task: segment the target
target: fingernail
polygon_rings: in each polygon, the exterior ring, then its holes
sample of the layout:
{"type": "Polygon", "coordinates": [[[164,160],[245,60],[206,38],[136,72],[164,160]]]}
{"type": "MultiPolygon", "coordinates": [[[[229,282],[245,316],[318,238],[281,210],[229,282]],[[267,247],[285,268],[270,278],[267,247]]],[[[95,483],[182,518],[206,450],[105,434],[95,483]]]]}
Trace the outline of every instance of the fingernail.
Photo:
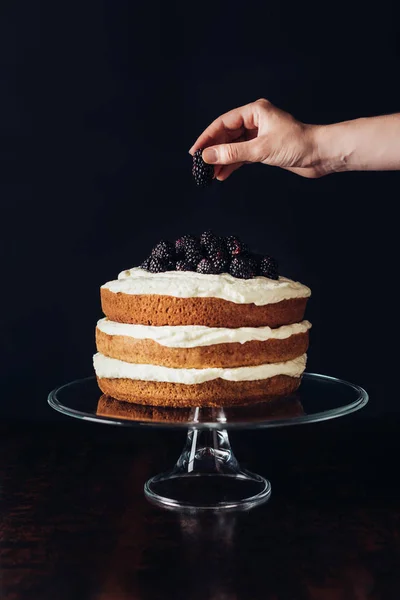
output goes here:
{"type": "Polygon", "coordinates": [[[210,163],[216,163],[218,160],[218,154],[215,148],[206,148],[202,153],[202,157],[205,162],[210,163]]]}

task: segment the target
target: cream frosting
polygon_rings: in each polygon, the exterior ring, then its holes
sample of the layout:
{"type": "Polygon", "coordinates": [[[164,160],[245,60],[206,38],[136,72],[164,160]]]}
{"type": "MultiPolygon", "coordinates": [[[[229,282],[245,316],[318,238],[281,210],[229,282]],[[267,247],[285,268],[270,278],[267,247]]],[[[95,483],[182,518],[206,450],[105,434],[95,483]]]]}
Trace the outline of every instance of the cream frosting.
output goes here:
{"type": "Polygon", "coordinates": [[[311,328],[311,323],[306,321],[272,329],[268,327],[246,327],[233,329],[225,328],[214,328],[202,326],[150,326],[119,323],[103,318],[97,322],[98,329],[107,335],[116,336],[125,336],[137,339],[150,339],[163,346],[175,348],[190,348],[228,343],[245,343],[251,341],[266,341],[270,339],[282,340],[296,334],[304,333],[311,328]]]}
{"type": "Polygon", "coordinates": [[[279,363],[272,363],[248,367],[191,369],[173,368],[155,365],[129,363],[105,356],[98,352],[92,357],[96,374],[99,378],[126,379],[147,381],[168,382],[191,385],[198,384],[220,378],[229,381],[248,381],[268,379],[277,375],[285,375],[297,378],[301,376],[306,366],[306,354],[290,361],[279,363]]]}
{"type": "Polygon", "coordinates": [[[216,275],[193,272],[171,271],[160,273],[151,273],[140,268],[133,268],[120,273],[117,280],[108,282],[102,286],[114,293],[123,293],[133,295],[163,295],[183,298],[202,297],[211,297],[218,298],[238,304],[246,304],[253,303],[258,306],[276,303],[284,300],[296,298],[305,298],[311,296],[311,291],[307,286],[284,277],[274,280],[261,276],[250,279],[238,279],[226,273],[216,275]]]}

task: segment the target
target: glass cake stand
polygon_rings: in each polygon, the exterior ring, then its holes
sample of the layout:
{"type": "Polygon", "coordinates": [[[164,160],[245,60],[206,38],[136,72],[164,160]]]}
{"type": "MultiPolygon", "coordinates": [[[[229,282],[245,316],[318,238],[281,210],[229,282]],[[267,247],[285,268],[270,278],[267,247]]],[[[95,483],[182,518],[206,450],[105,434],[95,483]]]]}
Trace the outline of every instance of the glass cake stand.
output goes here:
{"type": "Polygon", "coordinates": [[[123,426],[143,426],[188,429],[186,445],[172,470],[152,477],[144,485],[144,493],[150,501],[168,508],[183,509],[210,509],[215,510],[248,509],[269,499],[272,485],[263,476],[241,469],[232,451],[228,436],[228,429],[249,429],[278,427],[323,421],[347,415],[364,407],[369,400],[365,390],[355,384],[320,374],[305,373],[299,391],[285,398],[248,406],[216,408],[167,408],[138,405],[118,401],[108,396],[101,395],[95,377],[73,381],[54,390],[49,394],[48,401],[51,407],[68,416],[99,423],[123,426]]]}

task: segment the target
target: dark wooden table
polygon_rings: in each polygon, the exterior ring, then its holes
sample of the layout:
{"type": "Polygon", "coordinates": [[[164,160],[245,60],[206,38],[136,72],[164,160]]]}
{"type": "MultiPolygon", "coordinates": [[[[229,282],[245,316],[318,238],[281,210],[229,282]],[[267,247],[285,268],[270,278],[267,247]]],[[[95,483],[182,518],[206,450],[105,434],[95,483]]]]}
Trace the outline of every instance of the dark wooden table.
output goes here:
{"type": "Polygon", "coordinates": [[[214,515],[179,514],[151,506],[143,496],[143,483],[147,477],[171,466],[184,441],[184,433],[137,429],[127,430],[61,418],[53,423],[4,422],[0,429],[0,600],[134,600],[138,599],[265,600],[400,600],[400,560],[399,417],[364,418],[355,415],[334,422],[269,431],[235,433],[230,437],[241,464],[270,478],[274,490],[270,502],[249,512],[214,515]]]}

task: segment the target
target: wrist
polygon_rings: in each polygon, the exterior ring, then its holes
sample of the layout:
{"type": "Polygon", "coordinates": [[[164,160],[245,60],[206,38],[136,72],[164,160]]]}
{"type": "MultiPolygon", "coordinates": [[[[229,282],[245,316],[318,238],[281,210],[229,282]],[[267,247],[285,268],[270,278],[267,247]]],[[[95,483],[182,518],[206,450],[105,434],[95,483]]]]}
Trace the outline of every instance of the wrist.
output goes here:
{"type": "Polygon", "coordinates": [[[338,172],[342,172],[351,170],[351,158],[354,152],[351,139],[348,134],[347,122],[329,125],[312,125],[313,153],[313,163],[312,165],[320,176],[338,172]]]}

